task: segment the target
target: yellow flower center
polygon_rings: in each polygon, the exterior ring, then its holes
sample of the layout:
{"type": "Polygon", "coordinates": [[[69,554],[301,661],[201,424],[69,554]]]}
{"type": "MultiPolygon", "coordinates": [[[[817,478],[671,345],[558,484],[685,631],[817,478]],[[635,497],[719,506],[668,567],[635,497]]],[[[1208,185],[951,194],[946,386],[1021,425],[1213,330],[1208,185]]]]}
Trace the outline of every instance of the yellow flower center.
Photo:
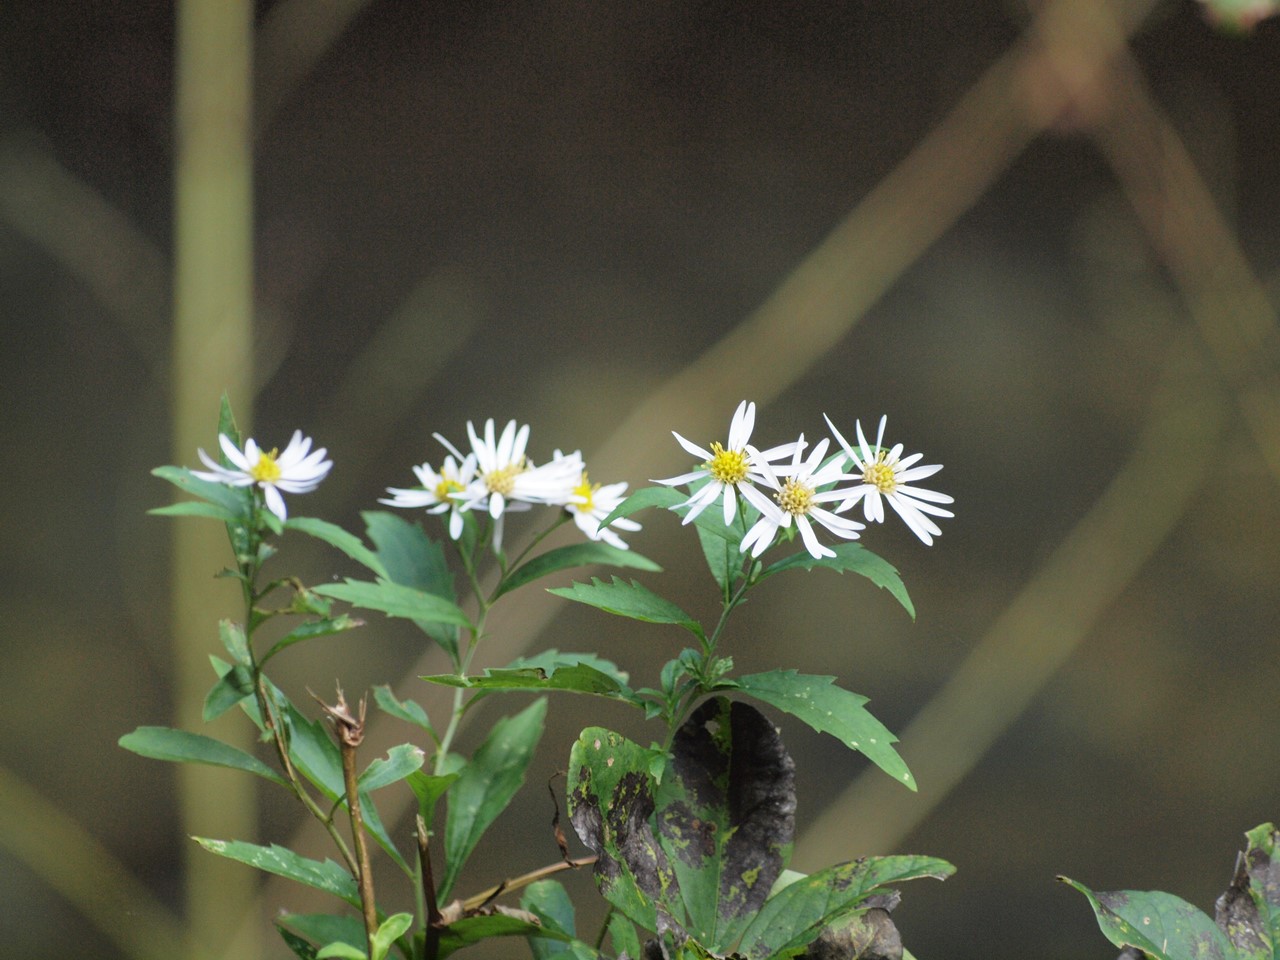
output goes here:
{"type": "Polygon", "coordinates": [[[452,479],[442,478],[439,483],[435,486],[433,493],[437,500],[443,503],[450,500],[450,495],[457,492],[461,492],[464,488],[461,483],[452,479]]]}
{"type": "Polygon", "coordinates": [[[876,486],[880,492],[885,494],[892,493],[898,484],[893,468],[882,461],[885,453],[879,452],[874,462],[868,464],[863,474],[864,482],[876,486]]]}
{"type": "Polygon", "coordinates": [[[527,469],[523,457],[519,462],[490,472],[484,475],[485,484],[490,492],[499,494],[505,497],[512,493],[516,477],[527,469]]]}
{"type": "Polygon", "coordinates": [[[773,496],[784,511],[794,515],[803,515],[808,513],[811,509],[814,490],[800,483],[793,478],[789,478],[783,485],[782,489],[773,496]]]}
{"type": "Polygon", "coordinates": [[[277,462],[278,449],[273,448],[270,452],[260,451],[259,461],[248,471],[256,482],[271,484],[279,480],[283,474],[277,462]]]}
{"type": "Polygon", "coordinates": [[[745,480],[748,474],[748,457],[745,451],[725,450],[719,442],[713,442],[711,449],[714,456],[703,464],[713,480],[728,485],[735,485],[745,480]]]}
{"type": "Polygon", "coordinates": [[[573,490],[573,497],[582,498],[582,502],[573,504],[576,510],[583,513],[590,513],[594,508],[594,492],[600,488],[600,484],[592,485],[589,480],[585,470],[581,477],[581,482],[573,490]]]}

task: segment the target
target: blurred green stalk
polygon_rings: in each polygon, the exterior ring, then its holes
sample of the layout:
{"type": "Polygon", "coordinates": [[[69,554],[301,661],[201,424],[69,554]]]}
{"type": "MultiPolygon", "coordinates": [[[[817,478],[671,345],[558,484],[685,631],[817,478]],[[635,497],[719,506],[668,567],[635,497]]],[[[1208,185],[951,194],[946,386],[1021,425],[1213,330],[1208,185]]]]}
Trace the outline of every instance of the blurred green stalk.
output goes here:
{"type": "MultiPolygon", "coordinates": [[[[174,463],[192,463],[197,447],[215,451],[218,397],[226,390],[241,417],[251,410],[252,222],[251,76],[253,8],[248,0],[179,0],[176,7],[175,181],[173,383],[174,463]]],[[[189,730],[202,730],[202,702],[213,678],[207,655],[216,651],[217,621],[237,610],[235,582],[212,579],[219,567],[231,564],[225,533],[215,523],[181,522],[174,525],[172,608],[175,664],[176,726],[189,730]]],[[[257,926],[239,923],[257,884],[243,866],[211,856],[190,843],[186,863],[186,914],[189,926],[188,959],[229,955],[251,960],[262,952],[256,932],[227,944],[231,930],[256,931],[257,926]]],[[[231,839],[253,839],[257,832],[254,795],[248,778],[214,768],[185,764],[179,766],[179,792],[183,833],[231,839]]],[[[205,732],[247,749],[252,747],[247,727],[235,713],[205,732]]]]}

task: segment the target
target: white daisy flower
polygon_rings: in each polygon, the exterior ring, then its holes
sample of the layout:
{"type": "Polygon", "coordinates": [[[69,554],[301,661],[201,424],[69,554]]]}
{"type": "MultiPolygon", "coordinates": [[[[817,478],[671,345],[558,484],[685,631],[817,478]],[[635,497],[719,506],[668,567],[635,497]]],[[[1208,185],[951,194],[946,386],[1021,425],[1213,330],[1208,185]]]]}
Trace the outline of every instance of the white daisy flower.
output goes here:
{"type": "Polygon", "coordinates": [[[464,492],[473,481],[476,473],[476,461],[474,455],[464,456],[460,467],[453,455],[446,455],[438,474],[426,462],[412,468],[422,487],[414,489],[387,488],[392,498],[379,500],[380,503],[403,508],[426,507],[427,513],[435,515],[449,513],[448,530],[451,538],[457,540],[461,535],[463,528],[462,504],[454,495],[464,492]]]}
{"type": "Polygon", "coordinates": [[[275,448],[268,452],[261,449],[253,439],[247,439],[243,452],[223,433],[218,439],[223,453],[233,466],[227,467],[215,461],[200,448],[197,454],[210,471],[192,471],[193,475],[205,480],[239,487],[257,485],[262,489],[268,509],[283,522],[287,517],[287,509],[281,492],[304,493],[315,489],[331,469],[332,461],[325,459],[327,451],[324,447],[311,452],[312,440],[297,429],[282,454],[275,448]]]}
{"type": "Polygon", "coordinates": [[[601,522],[622,502],[627,483],[623,482],[607,485],[591,484],[585,469],[581,473],[580,482],[574,489],[570,500],[565,506],[577,526],[592,540],[602,540],[622,551],[630,548],[611,528],[632,532],[642,529],[640,523],[624,517],[614,520],[610,527],[601,527],[601,522]]]}
{"type": "MultiPolygon", "coordinates": [[[[494,547],[500,550],[505,512],[511,510],[527,510],[533,503],[563,505],[569,500],[583,470],[580,452],[567,455],[559,454],[546,464],[535,466],[525,453],[530,427],[526,425],[518,427],[515,420],[508,421],[500,436],[496,436],[494,419],[488,419],[485,425],[483,438],[478,435],[472,422],[468,421],[467,428],[477,468],[477,476],[464,491],[450,495],[460,502],[460,510],[485,509],[494,520],[494,547]]],[[[460,459],[465,458],[443,437],[436,433],[435,437],[460,459]]]]}
{"type": "Polygon", "coordinates": [[[953,518],[954,513],[935,505],[954,503],[952,496],[913,486],[913,482],[931,476],[942,469],[942,465],[915,466],[924,456],[919,453],[902,458],[903,444],[898,444],[887,450],[882,444],[887,416],[881,416],[875,445],[868,444],[858,420],[856,424],[858,448],[851,446],[827,417],[827,424],[859,473],[850,476],[863,482],[850,490],[848,499],[837,509],[842,512],[863,499],[865,516],[868,521],[883,522],[885,517],[884,504],[886,500],[916,536],[927,545],[932,545],[933,537],[941,534],[941,530],[928,515],[953,518]]]}
{"type": "Polygon", "coordinates": [[[769,464],[762,465],[760,483],[775,490],[771,502],[765,500],[760,517],[743,538],[739,549],[744,553],[749,549],[753,558],[759,557],[775,538],[779,529],[789,527],[794,520],[807,551],[817,559],[836,556],[835,552],[819,542],[813,528],[814,521],[842,539],[857,539],[865,525],[842,517],[818,504],[847,500],[851,492],[848,488],[823,489],[845,478],[842,456],[822,465],[830,441],[824,439],[815,446],[807,459],[801,460],[805,443],[801,436],[789,466],[776,470],[769,464]]]}
{"type": "Polygon", "coordinates": [[[759,474],[761,466],[791,454],[797,445],[787,444],[761,451],[750,445],[749,440],[754,426],[756,405],[743,400],[739,405],[731,421],[727,448],[715,441],[709,450],[698,446],[674,431],[673,435],[685,450],[704,461],[699,469],[674,477],[653,482],[676,487],[708,477],[708,481],[687,500],[672,508],[690,507],[681,523],[688,524],[717,499],[723,497],[724,523],[730,526],[736,514],[736,491],[758,508],[760,502],[768,503],[768,499],[753,488],[752,483],[759,474]]]}

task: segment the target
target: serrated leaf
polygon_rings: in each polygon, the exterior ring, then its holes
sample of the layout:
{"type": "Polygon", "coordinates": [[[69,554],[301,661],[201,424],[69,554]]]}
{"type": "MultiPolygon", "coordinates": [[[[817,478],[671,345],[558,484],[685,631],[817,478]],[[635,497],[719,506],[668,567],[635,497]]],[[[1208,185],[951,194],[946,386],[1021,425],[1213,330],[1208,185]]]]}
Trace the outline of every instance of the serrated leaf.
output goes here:
{"type": "MultiPolygon", "coordinates": [[[[697,533],[705,561],[724,598],[728,598],[732,584],[742,569],[742,555],[735,544],[726,536],[713,533],[701,526],[697,526],[697,533]]],[[[709,510],[715,519],[723,525],[723,518],[719,511],[709,510]]]]}
{"type": "Polygon", "coordinates": [[[1085,895],[1093,907],[1100,929],[1113,944],[1120,947],[1135,947],[1156,960],[1236,960],[1237,954],[1227,937],[1207,915],[1181,898],[1164,892],[1131,891],[1095,892],[1066,876],[1058,878],[1085,895]]]}
{"type": "Polygon", "coordinates": [[[834,545],[835,557],[814,558],[806,550],[771,564],[762,572],[759,579],[790,569],[803,569],[826,568],[842,573],[846,571],[853,572],[865,577],[894,596],[914,620],[916,615],[913,604],[896,568],[857,542],[843,542],[834,545]]]}
{"type": "Polygon", "coordinates": [[[659,838],[677,879],[690,935],[712,951],[730,952],[743,928],[761,908],[790,855],[795,825],[794,765],[773,725],[750,705],[719,697],[706,700],[677,731],[671,746],[672,756],[656,793],[656,821],[659,838]]]}
{"type": "Polygon", "coordinates": [[[549,589],[550,593],[595,607],[614,614],[646,622],[672,624],[680,626],[692,632],[705,642],[705,635],[701,624],[673,603],[659,596],[635,581],[626,582],[615,577],[607,584],[594,577],[590,585],[576,582],[567,588],[549,589]]]}
{"type": "MultiPolygon", "coordinates": [[[[387,578],[395,583],[411,587],[456,605],[457,596],[452,573],[447,563],[441,543],[429,537],[419,525],[384,511],[362,512],[369,538],[374,543],[379,558],[387,571],[387,578]]],[[[457,624],[423,620],[415,622],[425,633],[442,646],[455,662],[457,658],[457,624]]]]}
{"type": "MultiPolygon", "coordinates": [[[[605,527],[615,520],[648,508],[659,507],[670,510],[684,504],[689,498],[689,493],[671,487],[654,486],[638,489],[616,507],[601,523],[605,527]]],[[[723,522],[723,512],[713,507],[703,511],[691,522],[697,527],[712,535],[730,540],[736,550],[744,532],[733,527],[726,527],[723,522]]]]}
{"type": "Polygon", "coordinates": [[[896,781],[915,791],[917,787],[914,778],[893,746],[898,739],[864,707],[867,698],[834,686],[834,677],[799,674],[796,670],[778,670],[721,681],[716,689],[735,689],[800,719],[817,731],[830,734],[849,747],[862,753],[896,781]]]}
{"type": "Polygon", "coordinates": [[[341,600],[362,608],[377,610],[389,616],[470,627],[470,622],[462,610],[450,601],[417,589],[388,581],[369,582],[347,579],[343,584],[327,584],[316,587],[315,592],[341,600]]]}
{"type": "Polygon", "coordinates": [[[411,744],[401,744],[391,748],[386,758],[375,758],[359,776],[358,783],[361,793],[373,791],[404,779],[423,766],[425,755],[421,749],[411,744]]]}
{"type": "Polygon", "coordinates": [[[330,860],[318,861],[303,857],[286,848],[274,844],[269,847],[238,841],[224,841],[195,837],[196,842],[211,852],[333,895],[359,909],[360,900],[354,879],[342,867],[330,860]]]}
{"type": "Polygon", "coordinates": [[[121,747],[145,757],[175,762],[197,763],[238,769],[264,778],[281,785],[287,785],[285,780],[263,762],[239,749],[207,736],[180,730],[153,726],[143,726],[121,737],[117,742],[121,747]]]}
{"type": "Polygon", "coordinates": [[[575,663],[552,668],[550,672],[540,667],[488,669],[483,676],[461,677],[451,674],[425,676],[420,679],[437,684],[475,690],[478,694],[502,690],[528,690],[532,691],[555,690],[596,695],[642,707],[645,702],[613,676],[585,663],[575,663]]]}
{"type": "Polygon", "coordinates": [[[338,525],[317,518],[303,517],[291,517],[284,523],[284,529],[301,532],[327,543],[362,565],[380,577],[388,577],[387,571],[380,559],[356,536],[338,525]]]}
{"type": "Polygon", "coordinates": [[[188,493],[202,500],[219,506],[231,514],[235,522],[243,522],[249,520],[251,509],[252,497],[247,487],[234,487],[221,483],[204,480],[197,477],[188,469],[174,466],[161,466],[153,469],[152,474],[173,484],[188,493]]]}
{"type": "Polygon", "coordinates": [[[335,618],[326,618],[304,622],[276,641],[263,657],[261,662],[264,664],[281,651],[297,643],[316,638],[332,635],[362,626],[365,622],[346,614],[342,614],[335,618]]]}
{"type": "Polygon", "coordinates": [[[568,773],[568,804],[571,821],[578,836],[598,857],[593,872],[598,890],[614,907],[644,929],[654,931],[668,928],[682,920],[675,875],[649,821],[654,810],[652,779],[649,772],[656,753],[604,728],[590,727],[583,731],[572,748],[568,773]]]}
{"type": "Polygon", "coordinates": [[[383,685],[374,688],[374,698],[379,708],[389,715],[422,728],[438,742],[434,729],[424,709],[418,704],[410,699],[402,701],[396,698],[388,686],[383,685]]]}
{"type": "Polygon", "coordinates": [[[553,549],[533,558],[508,574],[498,588],[495,598],[540,578],[562,570],[591,565],[605,565],[638,569],[653,572],[662,570],[659,565],[632,550],[623,550],[606,543],[592,541],[553,549]]]}
{"type": "Polygon", "coordinates": [[[927,877],[944,879],[954,873],[954,867],[942,859],[919,856],[869,857],[833,866],[792,882],[768,900],[744,931],[739,952],[750,960],[762,960],[802,948],[817,938],[833,921],[846,916],[869,897],[891,884],[927,877]]]}
{"type": "Polygon", "coordinates": [[[449,791],[444,836],[446,868],[439,889],[440,900],[447,899],[462,867],[485,831],[506,807],[524,781],[527,768],[542,733],[547,701],[541,697],[518,714],[498,720],[449,791]]]}

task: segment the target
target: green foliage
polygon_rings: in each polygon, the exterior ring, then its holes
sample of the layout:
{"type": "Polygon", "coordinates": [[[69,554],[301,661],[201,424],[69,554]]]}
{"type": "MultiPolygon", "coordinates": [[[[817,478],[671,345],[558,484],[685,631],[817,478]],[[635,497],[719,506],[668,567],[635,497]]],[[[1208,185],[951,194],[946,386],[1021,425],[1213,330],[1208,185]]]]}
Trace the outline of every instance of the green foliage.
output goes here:
{"type": "Polygon", "coordinates": [[[346,870],[331,860],[319,861],[303,857],[279,845],[264,846],[240,841],[225,841],[195,837],[196,842],[206,850],[333,895],[358,908],[360,903],[355,881],[346,870]]]}
{"type": "Polygon", "coordinates": [[[317,957],[317,944],[344,943],[361,950],[367,942],[367,936],[361,921],[351,915],[309,914],[286,914],[276,918],[275,922],[278,930],[298,956],[311,960],[317,957]]]}
{"type": "Polygon", "coordinates": [[[553,880],[547,879],[534,882],[527,887],[521,899],[521,907],[539,919],[544,935],[527,939],[534,960],[596,960],[598,954],[593,948],[576,939],[575,909],[563,885],[553,880]],[[554,939],[546,934],[561,935],[570,939],[564,940],[554,939]]]}
{"type": "Polygon", "coordinates": [[[614,577],[609,584],[593,577],[590,585],[575,582],[568,588],[550,589],[550,593],[595,607],[610,613],[646,622],[678,625],[688,630],[705,643],[706,637],[701,624],[675,605],[634,581],[627,582],[614,577]]]}
{"type": "MultiPolygon", "coordinates": [[[[378,558],[387,571],[386,578],[395,583],[416,589],[456,605],[457,594],[440,541],[430,539],[420,527],[392,514],[370,511],[362,514],[369,539],[376,545],[378,558]]],[[[415,621],[418,626],[456,660],[458,645],[458,627],[470,624],[449,620],[438,621],[428,618],[415,621]]]]}
{"type": "Polygon", "coordinates": [[[554,690],[590,694],[644,707],[645,702],[626,685],[626,677],[615,665],[591,655],[549,653],[517,662],[521,665],[498,669],[488,669],[480,676],[435,675],[421,677],[428,682],[476,691],[476,695],[469,703],[474,704],[487,692],[524,690],[533,691],[554,690]]]}
{"type": "Polygon", "coordinates": [[[418,747],[408,744],[402,744],[391,748],[386,759],[376,758],[359,777],[358,784],[361,792],[371,792],[402,780],[421,768],[425,759],[423,751],[418,747]]]}
{"type": "Polygon", "coordinates": [[[439,886],[439,897],[447,898],[462,867],[485,831],[510,802],[523,782],[528,765],[542,733],[547,701],[541,697],[517,715],[499,719],[449,791],[444,839],[446,858],[445,872],[439,886]]]}
{"type": "Polygon", "coordinates": [[[223,742],[206,736],[185,731],[155,726],[144,726],[119,738],[118,742],[120,746],[141,756],[174,762],[196,763],[238,769],[282,785],[286,782],[272,769],[255,757],[223,742]]]}
{"type": "Polygon", "coordinates": [[[811,570],[817,568],[830,569],[842,573],[847,571],[856,573],[868,579],[877,586],[887,590],[897,600],[914,620],[916,615],[914,606],[896,568],[858,542],[843,542],[832,545],[836,557],[814,558],[805,550],[771,564],[762,571],[759,577],[760,581],[779,572],[795,569],[811,570]]]}
{"type": "Polygon", "coordinates": [[[1247,847],[1238,857],[1236,871],[1228,890],[1216,901],[1214,919],[1175,895],[1163,892],[1123,891],[1095,892],[1066,876],[1058,878],[1083,894],[1089,901],[1103,933],[1115,946],[1134,949],[1153,960],[1274,960],[1280,956],[1280,862],[1276,857],[1280,833],[1274,825],[1268,822],[1246,833],[1247,847]]]}
{"type": "Polygon", "coordinates": [[[453,660],[457,659],[456,633],[440,629],[439,625],[474,628],[466,614],[451,601],[415,588],[384,580],[374,582],[358,581],[348,578],[344,583],[323,585],[315,588],[315,592],[347,602],[357,607],[379,611],[389,616],[411,619],[441,645],[453,660]]]}
{"type": "MultiPolygon", "coordinates": [[[[792,762],[771,724],[751,706],[718,698],[706,702],[677,732],[659,785],[649,773],[652,753],[610,731],[588,727],[574,744],[568,776],[570,818],[580,838],[596,853],[595,878],[602,895],[630,921],[693,956],[724,956],[732,952],[752,960],[796,954],[820,937],[838,932],[851,937],[852,919],[873,907],[886,911],[895,902],[888,885],[922,877],[944,878],[954,872],[950,864],[935,858],[910,856],[865,858],[780,884],[794,830],[795,794],[792,762]]],[[[623,927],[618,938],[630,941],[623,927]]]]}
{"type": "Polygon", "coordinates": [[[505,576],[494,595],[493,599],[543,577],[567,569],[590,565],[605,565],[638,569],[653,572],[662,570],[657,564],[632,550],[623,550],[606,543],[592,541],[553,549],[537,556],[513,570],[505,576]]]}
{"type": "Polygon", "coordinates": [[[918,789],[912,775],[892,745],[898,739],[862,706],[868,699],[835,686],[833,677],[805,675],[792,670],[779,670],[720,681],[719,689],[735,689],[800,719],[817,731],[831,734],[851,749],[861,752],[894,779],[914,791],[918,789]]]}
{"type": "Polygon", "coordinates": [[[388,571],[376,554],[368,549],[359,538],[340,527],[327,521],[305,517],[292,517],[285,522],[285,529],[305,533],[333,546],[380,577],[390,578],[388,571]]]}

